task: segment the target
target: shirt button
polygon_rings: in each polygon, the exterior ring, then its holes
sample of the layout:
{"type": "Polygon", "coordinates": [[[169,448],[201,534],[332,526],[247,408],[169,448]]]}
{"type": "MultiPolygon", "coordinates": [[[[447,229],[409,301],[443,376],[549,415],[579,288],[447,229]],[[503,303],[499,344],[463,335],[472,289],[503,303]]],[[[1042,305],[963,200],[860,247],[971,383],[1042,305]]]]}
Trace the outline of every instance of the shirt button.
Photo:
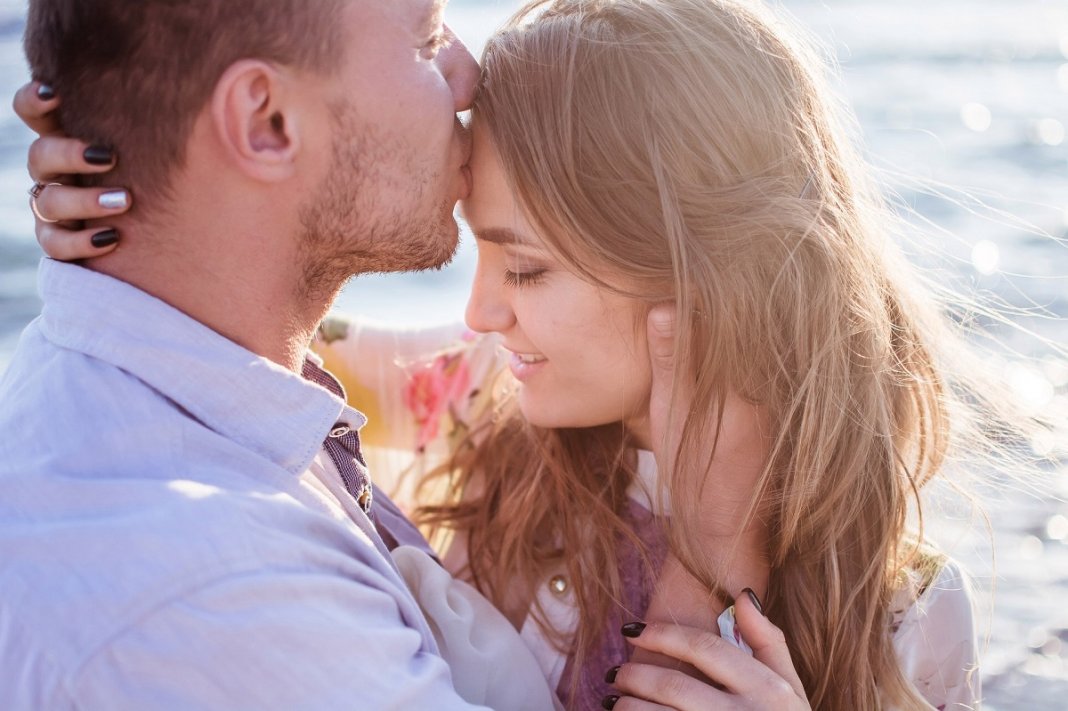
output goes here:
{"type": "Polygon", "coordinates": [[[350,432],[350,429],[346,423],[339,423],[341,422],[335,424],[333,429],[330,432],[329,436],[335,438],[339,438],[344,436],[350,432]]]}
{"type": "Polygon", "coordinates": [[[365,487],[357,499],[357,503],[365,513],[369,513],[372,506],[372,489],[369,487],[365,487]]]}
{"type": "Polygon", "coordinates": [[[556,575],[551,578],[548,584],[551,591],[557,595],[562,595],[566,593],[569,587],[567,579],[561,575],[556,575]]]}

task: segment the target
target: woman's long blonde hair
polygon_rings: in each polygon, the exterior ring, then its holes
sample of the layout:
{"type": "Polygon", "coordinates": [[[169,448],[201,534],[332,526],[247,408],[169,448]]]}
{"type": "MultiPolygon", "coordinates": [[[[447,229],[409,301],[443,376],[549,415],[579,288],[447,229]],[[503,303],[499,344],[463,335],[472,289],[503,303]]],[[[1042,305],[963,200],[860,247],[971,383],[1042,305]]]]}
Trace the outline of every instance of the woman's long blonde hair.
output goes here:
{"type": "MultiPolygon", "coordinates": [[[[925,708],[896,662],[888,622],[891,598],[927,554],[906,528],[907,513],[947,455],[955,385],[947,380],[934,347],[945,337],[941,317],[914,290],[883,229],[889,213],[850,146],[850,133],[825,84],[823,59],[758,3],[741,0],[538,0],[528,4],[487,44],[474,119],[491,134],[517,198],[552,249],[585,278],[649,303],[675,301],[680,369],[674,376],[695,389],[693,409],[686,413],[677,471],[706,471],[706,463],[692,461],[716,427],[726,393],[737,392],[769,414],[772,447],[749,510],[769,526],[771,575],[765,611],[783,630],[814,709],[925,708]]],[[[500,606],[516,586],[532,595],[549,565],[565,564],[577,586],[581,622],[573,647],[581,654],[591,648],[620,592],[613,552],[621,537],[632,536],[619,515],[635,468],[625,435],[617,425],[588,430],[538,430],[506,403],[496,420],[461,449],[448,468],[453,500],[422,510],[425,521],[467,534],[472,578],[500,606]],[[460,494],[474,481],[479,493],[460,494]]],[[[698,529],[699,508],[677,505],[668,530],[673,553],[712,590],[719,574],[685,533],[698,529]]],[[[671,502],[694,502],[697,483],[675,473],[664,481],[671,502]]]]}

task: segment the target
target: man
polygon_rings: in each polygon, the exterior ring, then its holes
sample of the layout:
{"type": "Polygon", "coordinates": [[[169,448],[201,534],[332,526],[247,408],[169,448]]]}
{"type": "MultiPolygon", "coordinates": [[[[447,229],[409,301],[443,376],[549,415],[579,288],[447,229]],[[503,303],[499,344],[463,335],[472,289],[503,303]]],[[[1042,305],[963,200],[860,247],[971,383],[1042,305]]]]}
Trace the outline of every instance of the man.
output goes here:
{"type": "MultiPolygon", "coordinates": [[[[76,265],[45,261],[39,274],[44,313],[25,333],[0,388],[0,674],[0,705],[9,709],[116,708],[468,708],[453,688],[426,622],[393,565],[384,542],[426,543],[366,478],[356,433],[364,418],[346,405],[337,383],[305,355],[312,334],[345,280],[356,273],[437,267],[451,258],[458,236],[452,206],[467,191],[465,143],[456,117],[471,101],[478,65],[442,24],[443,3],[424,0],[30,0],[25,44],[33,75],[62,96],[61,118],[68,133],[96,144],[83,158],[110,167],[112,150],[123,158],[109,177],[146,200],[112,222],[91,221],[83,236],[103,245],[121,235],[123,247],[76,265]]],[[[35,208],[44,219],[55,219],[76,189],[53,185],[40,192],[35,208]]],[[[131,194],[100,187],[92,192],[101,214],[130,200],[131,194]]]]}

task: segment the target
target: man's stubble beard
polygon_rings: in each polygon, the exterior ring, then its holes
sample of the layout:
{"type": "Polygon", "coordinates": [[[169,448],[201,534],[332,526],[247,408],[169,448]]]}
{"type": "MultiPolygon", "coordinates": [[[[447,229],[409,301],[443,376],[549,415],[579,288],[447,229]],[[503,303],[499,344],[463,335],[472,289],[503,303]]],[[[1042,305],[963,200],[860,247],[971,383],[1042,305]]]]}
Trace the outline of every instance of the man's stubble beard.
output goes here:
{"type": "Polygon", "coordinates": [[[335,127],[330,168],[310,201],[300,209],[300,219],[303,230],[300,242],[301,279],[300,296],[305,301],[332,300],[340,288],[349,278],[363,274],[437,269],[447,264],[455,254],[459,230],[453,215],[454,202],[446,197],[434,204],[427,199],[428,192],[434,189],[440,175],[426,175],[414,155],[404,155],[404,146],[392,145],[373,125],[360,120],[353,108],[339,106],[335,112],[335,127]],[[403,204],[383,205],[384,193],[404,196],[403,204]]]}

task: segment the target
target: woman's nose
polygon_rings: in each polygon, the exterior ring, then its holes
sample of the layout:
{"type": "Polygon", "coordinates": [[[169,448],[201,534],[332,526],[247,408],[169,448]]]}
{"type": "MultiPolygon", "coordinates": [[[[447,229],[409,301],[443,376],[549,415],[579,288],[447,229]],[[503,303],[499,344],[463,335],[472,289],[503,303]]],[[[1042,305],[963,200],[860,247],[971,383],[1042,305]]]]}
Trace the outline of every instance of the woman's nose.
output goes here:
{"type": "Polygon", "coordinates": [[[476,268],[476,274],[472,286],[465,312],[465,321],[468,327],[474,331],[481,333],[495,332],[500,333],[506,333],[515,323],[515,315],[508,301],[504,298],[500,288],[496,288],[483,276],[479,274],[480,268],[476,268]]]}

